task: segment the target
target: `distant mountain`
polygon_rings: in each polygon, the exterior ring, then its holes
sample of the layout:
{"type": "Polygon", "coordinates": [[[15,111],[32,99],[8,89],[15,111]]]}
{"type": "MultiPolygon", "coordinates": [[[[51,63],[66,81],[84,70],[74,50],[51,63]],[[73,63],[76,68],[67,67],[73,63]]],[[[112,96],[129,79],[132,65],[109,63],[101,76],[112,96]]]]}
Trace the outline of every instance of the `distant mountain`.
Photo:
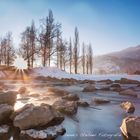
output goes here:
{"type": "Polygon", "coordinates": [[[137,71],[140,71],[140,45],[139,45],[135,47],[130,47],[121,51],[117,52],[110,53],[108,54],[95,57],[94,68],[95,66],[95,73],[129,73],[131,74],[137,71]]]}

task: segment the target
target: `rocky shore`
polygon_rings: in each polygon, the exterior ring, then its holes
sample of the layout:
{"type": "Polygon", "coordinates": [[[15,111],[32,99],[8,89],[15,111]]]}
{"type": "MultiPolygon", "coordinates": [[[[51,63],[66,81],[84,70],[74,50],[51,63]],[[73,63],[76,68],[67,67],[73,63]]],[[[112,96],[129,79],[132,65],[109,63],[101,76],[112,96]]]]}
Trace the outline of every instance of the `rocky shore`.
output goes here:
{"type": "MultiPolygon", "coordinates": [[[[66,134],[68,130],[63,127],[63,123],[66,117],[68,116],[72,118],[77,114],[79,108],[89,108],[98,109],[98,106],[110,105],[115,101],[104,97],[93,97],[89,100],[84,100],[81,96],[97,95],[102,91],[110,92],[111,90],[115,94],[124,97],[134,98],[138,99],[139,95],[138,94],[140,90],[136,90],[139,86],[140,82],[138,81],[126,79],[122,78],[122,79],[116,81],[106,80],[99,81],[85,80],[84,81],[72,79],[59,79],[48,77],[37,77],[32,81],[36,81],[46,83],[45,85],[39,87],[47,89],[45,93],[42,94],[38,93],[32,93],[29,88],[24,86],[16,88],[17,89],[12,91],[3,84],[1,85],[2,89],[0,95],[0,138],[3,140],[8,140],[16,135],[16,139],[18,137],[19,140],[47,140],[56,139],[58,136],[66,134]],[[72,93],[67,89],[59,87],[71,87],[75,86],[80,88],[80,93],[72,93]],[[21,101],[26,102],[24,106],[16,110],[14,107],[17,101],[21,101]],[[33,103],[28,101],[30,98],[35,99],[33,103]],[[127,84],[131,85],[131,87],[124,86],[127,84]],[[53,99],[50,104],[49,101],[53,99]],[[10,132],[12,127],[12,133],[10,132]],[[17,97],[20,96],[20,98],[17,97]],[[37,103],[40,102],[40,104],[37,103]]],[[[139,121],[139,117],[134,115],[132,117],[131,115],[135,110],[135,106],[133,102],[127,101],[118,103],[118,108],[122,108],[122,112],[127,112],[127,117],[122,120],[121,131],[127,138],[134,137],[138,139],[140,138],[139,121]]],[[[29,86],[33,88],[38,88],[31,85],[29,86]]],[[[73,120],[77,122],[77,118],[73,120]]]]}

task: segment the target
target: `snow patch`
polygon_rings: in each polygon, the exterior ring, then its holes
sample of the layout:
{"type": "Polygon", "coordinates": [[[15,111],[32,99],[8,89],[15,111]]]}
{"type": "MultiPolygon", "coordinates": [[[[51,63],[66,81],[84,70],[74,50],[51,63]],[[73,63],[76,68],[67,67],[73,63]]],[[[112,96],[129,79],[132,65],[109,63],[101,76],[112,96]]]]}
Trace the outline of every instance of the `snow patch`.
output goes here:
{"type": "Polygon", "coordinates": [[[64,78],[70,78],[68,79],[72,78],[78,80],[104,80],[108,79],[113,80],[118,80],[122,78],[133,79],[131,80],[136,80],[140,81],[140,75],[135,75],[119,74],[111,74],[97,75],[91,74],[93,75],[87,74],[89,75],[85,74],[70,74],[57,68],[53,67],[38,67],[40,68],[35,68],[33,69],[34,73],[33,75],[36,76],[41,76],[48,77],[46,76],[54,77],[59,79],[64,78]]]}
{"type": "Polygon", "coordinates": [[[9,127],[8,125],[4,125],[0,126],[0,131],[1,135],[3,133],[8,133],[9,127]]]}
{"type": "Polygon", "coordinates": [[[33,138],[38,139],[45,139],[49,137],[49,136],[54,137],[55,137],[59,134],[57,133],[63,129],[63,127],[61,125],[60,126],[56,126],[48,127],[47,129],[41,130],[30,129],[28,130],[22,130],[21,133],[22,135],[26,135],[25,134],[33,138]]]}

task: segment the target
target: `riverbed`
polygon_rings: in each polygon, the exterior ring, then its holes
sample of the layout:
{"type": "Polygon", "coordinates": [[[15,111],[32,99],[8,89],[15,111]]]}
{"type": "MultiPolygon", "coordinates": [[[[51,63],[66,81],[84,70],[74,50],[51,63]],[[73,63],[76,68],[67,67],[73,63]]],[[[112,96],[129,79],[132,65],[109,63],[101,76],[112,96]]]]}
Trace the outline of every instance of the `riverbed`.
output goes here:
{"type": "MultiPolygon", "coordinates": [[[[62,136],[57,138],[57,140],[94,140],[126,140],[122,135],[120,130],[120,126],[122,122],[123,118],[124,118],[129,115],[130,115],[120,108],[120,103],[124,102],[125,101],[131,101],[134,105],[136,109],[135,113],[132,115],[139,115],[140,117],[140,87],[137,87],[137,84],[121,84],[122,87],[127,88],[134,88],[138,95],[138,98],[127,96],[120,95],[116,92],[112,91],[106,91],[100,90],[93,92],[82,92],[83,88],[87,85],[85,84],[80,84],[66,85],[63,83],[56,82],[52,82],[46,81],[48,82],[36,81],[24,81],[20,80],[18,81],[9,80],[5,81],[0,82],[4,82],[7,86],[13,90],[17,90],[21,87],[25,87],[28,88],[30,95],[26,96],[19,96],[17,102],[15,106],[15,110],[16,109],[20,108],[26,104],[31,103],[38,105],[42,103],[46,103],[52,105],[54,101],[58,98],[57,95],[53,95],[51,94],[47,91],[47,87],[51,87],[49,86],[56,87],[62,89],[64,89],[72,94],[78,94],[81,99],[85,100],[90,103],[90,107],[82,108],[84,107],[79,107],[78,110],[77,114],[73,118],[66,116],[65,117],[65,121],[64,119],[63,125],[66,130],[66,133],[62,136]],[[110,100],[111,102],[107,104],[96,105],[91,102],[94,97],[98,97],[110,100]]],[[[109,86],[108,84],[104,83],[100,83],[96,82],[96,87],[101,88],[99,87],[109,86]]],[[[18,140],[18,137],[14,136],[14,139],[12,135],[9,140],[18,140]]],[[[4,139],[7,140],[9,139],[4,139]]]]}

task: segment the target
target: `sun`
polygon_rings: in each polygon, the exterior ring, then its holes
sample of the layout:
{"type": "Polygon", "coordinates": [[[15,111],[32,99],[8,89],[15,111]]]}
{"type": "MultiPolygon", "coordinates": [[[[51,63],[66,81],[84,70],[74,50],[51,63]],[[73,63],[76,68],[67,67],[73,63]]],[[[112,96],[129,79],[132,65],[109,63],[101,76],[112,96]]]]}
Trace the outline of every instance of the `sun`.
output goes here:
{"type": "Polygon", "coordinates": [[[17,69],[22,69],[20,70],[27,69],[27,63],[23,58],[19,57],[18,56],[15,60],[14,65],[17,69]]]}

